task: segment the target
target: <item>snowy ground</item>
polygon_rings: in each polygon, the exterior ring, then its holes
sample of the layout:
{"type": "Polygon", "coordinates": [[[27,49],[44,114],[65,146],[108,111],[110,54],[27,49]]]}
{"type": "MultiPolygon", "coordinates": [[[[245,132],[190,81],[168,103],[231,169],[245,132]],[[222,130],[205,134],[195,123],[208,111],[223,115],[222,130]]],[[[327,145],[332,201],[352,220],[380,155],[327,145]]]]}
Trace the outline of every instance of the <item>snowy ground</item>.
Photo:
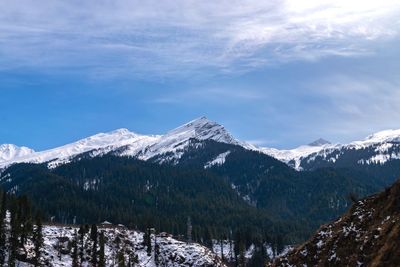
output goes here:
{"type": "MultiPolygon", "coordinates": [[[[234,242],[229,240],[213,240],[213,249],[212,249],[215,254],[221,258],[223,256],[224,259],[231,262],[235,259],[234,246],[234,242]]],[[[274,251],[270,244],[264,244],[266,253],[270,259],[273,259],[277,257],[282,256],[288,253],[293,247],[291,246],[285,246],[282,252],[278,254],[276,251],[274,251]]],[[[246,250],[245,255],[245,259],[249,259],[253,256],[255,248],[255,247],[256,246],[252,245],[246,250]]]]}
{"type": "MultiPolygon", "coordinates": [[[[122,250],[127,264],[130,255],[132,259],[135,254],[138,258],[138,263],[134,266],[149,267],[156,267],[154,249],[156,241],[159,246],[159,262],[158,266],[164,266],[168,267],[177,266],[221,266],[225,266],[215,254],[205,247],[195,243],[189,244],[174,239],[166,234],[160,235],[152,235],[152,251],[150,255],[147,254],[147,247],[143,245],[143,233],[136,231],[126,229],[122,227],[99,227],[98,231],[104,233],[106,241],[105,248],[106,266],[117,266],[117,253],[122,250]]],[[[70,226],[62,226],[48,225],[43,227],[44,244],[43,253],[43,258],[44,266],[72,266],[72,251],[71,246],[74,235],[78,228],[70,226]]],[[[91,252],[92,242],[89,237],[89,233],[87,233],[84,239],[84,248],[85,254],[82,266],[90,266],[91,252]]],[[[27,242],[26,247],[28,254],[28,258],[34,256],[32,242],[27,242]]],[[[33,265],[19,262],[19,266],[24,267],[33,265]]]]}

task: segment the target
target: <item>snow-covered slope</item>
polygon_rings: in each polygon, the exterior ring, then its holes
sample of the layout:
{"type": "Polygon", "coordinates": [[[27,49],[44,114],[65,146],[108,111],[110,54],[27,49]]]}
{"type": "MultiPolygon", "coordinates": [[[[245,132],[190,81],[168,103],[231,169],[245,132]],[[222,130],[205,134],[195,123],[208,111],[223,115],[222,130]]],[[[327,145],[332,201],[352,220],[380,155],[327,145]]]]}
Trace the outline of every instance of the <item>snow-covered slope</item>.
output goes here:
{"type": "Polygon", "coordinates": [[[307,169],[312,169],[316,166],[330,166],[340,161],[345,159],[349,164],[354,162],[359,165],[372,164],[383,164],[389,161],[400,159],[400,129],[398,130],[387,130],[375,133],[360,141],[354,141],[348,144],[331,144],[322,139],[314,142],[308,145],[304,145],[294,149],[288,150],[281,150],[270,148],[261,148],[262,152],[274,157],[284,162],[298,170],[307,169]]]}
{"type": "Polygon", "coordinates": [[[131,132],[126,129],[120,129],[106,133],[100,133],[67,145],[48,150],[37,152],[16,154],[12,157],[7,158],[4,160],[0,160],[0,168],[5,167],[14,163],[28,162],[31,163],[38,163],[49,162],[49,167],[53,167],[63,163],[67,163],[73,157],[86,152],[91,152],[93,156],[95,156],[109,152],[119,147],[129,145],[133,148],[140,149],[147,145],[155,142],[160,137],[156,136],[151,136],[141,135],[131,132]]]}
{"type": "MultiPolygon", "coordinates": [[[[358,165],[373,164],[383,164],[392,160],[400,159],[400,130],[388,130],[376,133],[361,141],[355,141],[349,144],[331,144],[323,139],[319,139],[309,144],[288,150],[281,150],[273,148],[259,147],[235,139],[223,126],[204,117],[200,117],[162,135],[142,135],[131,132],[125,128],[106,133],[100,133],[73,143],[45,151],[35,152],[29,148],[10,145],[0,145],[0,169],[15,163],[27,162],[34,163],[48,162],[50,168],[69,162],[80,154],[85,153],[92,157],[102,155],[111,152],[115,155],[135,157],[144,160],[152,160],[161,163],[170,163],[177,164],[188,148],[192,139],[199,141],[212,140],[223,143],[241,146],[246,149],[261,152],[284,162],[298,170],[310,169],[336,163],[344,158],[348,157],[348,153],[352,153],[352,157],[358,165]],[[353,151],[359,151],[358,156],[353,151]]],[[[210,162],[214,159],[209,158],[210,162]]]]}
{"type": "Polygon", "coordinates": [[[163,135],[142,135],[131,132],[126,129],[121,129],[106,133],[100,133],[73,143],[52,149],[38,152],[24,153],[15,153],[10,156],[5,156],[0,158],[0,169],[15,163],[27,162],[32,163],[41,163],[48,162],[48,167],[53,167],[70,162],[71,159],[83,153],[88,153],[92,157],[112,152],[116,155],[123,156],[130,156],[145,160],[157,157],[157,162],[172,162],[176,163],[185,151],[191,139],[201,140],[213,140],[219,142],[242,146],[248,149],[256,150],[257,148],[249,144],[237,140],[221,125],[215,122],[208,120],[205,116],[201,118],[191,121],[163,135]]]}
{"type": "MultiPolygon", "coordinates": [[[[165,233],[151,236],[151,251],[148,255],[147,247],[143,243],[144,233],[120,227],[109,226],[103,227],[99,226],[98,232],[104,234],[105,244],[104,250],[106,266],[120,266],[117,261],[122,259],[118,255],[122,253],[124,258],[126,267],[129,262],[135,266],[148,267],[164,266],[166,267],[181,266],[206,267],[210,266],[222,267],[226,266],[219,257],[207,248],[197,243],[188,243],[176,240],[165,233]]],[[[90,232],[86,233],[82,244],[78,236],[79,227],[71,226],[45,225],[42,230],[44,245],[42,249],[41,266],[52,266],[57,267],[68,266],[72,266],[73,256],[73,241],[78,242],[78,264],[89,267],[92,266],[91,262],[93,242],[90,238],[90,232]],[[80,253],[83,253],[83,261],[79,263],[80,253]],[[82,245],[84,250],[79,250],[82,245]]],[[[20,253],[26,253],[21,258],[28,258],[25,262],[17,262],[18,266],[34,267],[27,262],[35,256],[33,242],[28,238],[25,244],[25,250],[21,250],[20,253]]]]}
{"type": "Polygon", "coordinates": [[[332,146],[328,144],[326,145],[317,146],[313,145],[303,145],[299,147],[293,149],[287,150],[281,150],[273,148],[260,148],[260,151],[277,159],[284,162],[298,170],[302,170],[300,165],[302,159],[308,156],[321,151],[326,148],[330,148],[332,146]]]}
{"type": "Polygon", "coordinates": [[[19,157],[23,157],[31,154],[35,151],[31,149],[26,147],[19,147],[15,145],[11,144],[3,144],[1,145],[0,146],[0,162],[6,161],[10,161],[11,160],[19,157]]]}
{"type": "MultiPolygon", "coordinates": [[[[201,118],[191,121],[173,130],[162,136],[153,144],[145,148],[141,153],[137,154],[138,158],[145,160],[158,156],[163,156],[158,162],[173,162],[177,163],[177,161],[184,153],[189,144],[190,139],[195,139],[200,141],[207,140],[212,140],[223,143],[242,146],[248,149],[257,149],[251,145],[236,139],[221,125],[215,122],[209,120],[205,117],[201,117],[201,118]]],[[[126,155],[135,156],[135,152],[130,148],[121,155],[126,155]]]]}

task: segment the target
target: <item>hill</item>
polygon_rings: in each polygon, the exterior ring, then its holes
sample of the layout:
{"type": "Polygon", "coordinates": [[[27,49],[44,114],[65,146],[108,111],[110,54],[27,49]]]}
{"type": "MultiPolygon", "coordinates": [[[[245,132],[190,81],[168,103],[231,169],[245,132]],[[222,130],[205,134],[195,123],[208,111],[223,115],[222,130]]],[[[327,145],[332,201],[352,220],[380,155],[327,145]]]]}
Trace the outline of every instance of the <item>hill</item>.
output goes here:
{"type": "Polygon", "coordinates": [[[397,181],[393,186],[380,193],[356,202],[347,213],[334,222],[321,227],[311,239],[291,252],[275,261],[271,266],[381,266],[400,266],[400,245],[399,241],[400,231],[400,181],[397,181]]]}

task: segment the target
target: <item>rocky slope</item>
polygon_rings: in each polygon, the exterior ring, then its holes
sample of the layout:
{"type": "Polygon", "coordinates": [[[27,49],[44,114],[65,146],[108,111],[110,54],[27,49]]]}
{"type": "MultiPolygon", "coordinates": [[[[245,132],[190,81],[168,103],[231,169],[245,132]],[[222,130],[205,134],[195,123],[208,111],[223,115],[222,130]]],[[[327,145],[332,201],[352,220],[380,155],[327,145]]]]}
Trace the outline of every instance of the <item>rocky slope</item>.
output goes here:
{"type": "Polygon", "coordinates": [[[335,222],[322,226],[310,240],[289,253],[285,256],[277,259],[271,266],[400,266],[400,244],[399,240],[400,232],[400,180],[391,187],[380,193],[356,202],[349,211],[335,222]]]}

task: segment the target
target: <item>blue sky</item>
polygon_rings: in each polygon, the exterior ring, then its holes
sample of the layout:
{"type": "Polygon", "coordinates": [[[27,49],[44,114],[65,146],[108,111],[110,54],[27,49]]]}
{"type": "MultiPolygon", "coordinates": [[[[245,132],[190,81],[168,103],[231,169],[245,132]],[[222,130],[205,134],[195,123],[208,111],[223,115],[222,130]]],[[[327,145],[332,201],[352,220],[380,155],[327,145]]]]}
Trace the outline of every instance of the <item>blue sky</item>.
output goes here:
{"type": "Polygon", "coordinates": [[[288,149],[321,137],[336,142],[346,142],[362,138],[375,131],[400,127],[400,2],[391,0],[331,0],[241,1],[141,1],[125,0],[51,1],[5,0],[0,7],[0,142],[28,146],[39,150],[61,145],[98,132],[124,127],[136,132],[147,134],[159,134],[197,117],[204,115],[226,126],[236,137],[261,145],[288,149]]]}

